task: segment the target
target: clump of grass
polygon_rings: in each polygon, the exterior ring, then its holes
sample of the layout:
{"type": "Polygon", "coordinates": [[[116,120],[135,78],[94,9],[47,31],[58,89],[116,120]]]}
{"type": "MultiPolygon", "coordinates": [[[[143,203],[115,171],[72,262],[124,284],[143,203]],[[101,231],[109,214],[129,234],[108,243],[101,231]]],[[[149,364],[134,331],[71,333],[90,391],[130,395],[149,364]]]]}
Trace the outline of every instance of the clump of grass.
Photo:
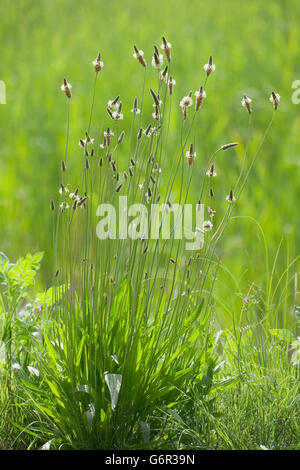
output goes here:
{"type": "MultiPolygon", "coordinates": [[[[193,92],[189,91],[180,101],[182,116],[177,155],[173,156],[171,169],[167,175],[168,143],[175,82],[172,74],[171,44],[163,37],[162,48],[167,60],[167,69],[163,64],[163,57],[155,46],[152,63],[158,87],[146,89],[149,70],[143,51],[134,46],[134,56],[144,71],[141,94],[133,100],[131,132],[127,137],[121,124],[127,113],[119,96],[102,105],[107,114],[100,133],[92,137],[95,127],[93,114],[97,83],[104,67],[100,52],[93,64],[95,75],[90,116],[85,135],[79,137],[80,159],[76,159],[68,153],[70,112],[75,91],[65,78],[62,86],[68,105],[66,149],[61,165],[61,180],[58,185],[59,200],[52,199],[50,205],[54,226],[55,256],[53,302],[41,321],[42,338],[35,352],[35,363],[38,373],[34,378],[21,374],[20,379],[27,400],[27,406],[39,416],[34,433],[43,437],[54,448],[127,448],[150,445],[153,434],[151,417],[157,408],[177,401],[184,391],[208,377],[212,382],[218,363],[218,356],[211,346],[211,303],[214,281],[211,268],[216,248],[257,157],[260,148],[247,167],[248,144],[250,136],[252,109],[248,98],[242,98],[249,115],[249,129],[243,164],[235,188],[225,188],[224,208],[214,206],[215,193],[224,189],[223,180],[217,177],[218,167],[223,165],[216,158],[239,143],[220,144],[204,165],[199,157],[195,146],[197,127],[209,100],[205,91],[215,66],[211,55],[205,67],[203,81],[195,95],[195,107],[192,111],[193,92]],[[164,201],[164,218],[173,212],[175,203],[183,204],[190,201],[199,208],[201,203],[209,204],[207,220],[199,227],[194,225],[192,232],[204,234],[204,250],[187,252],[184,240],[176,237],[176,222],[169,239],[149,240],[137,219],[131,227],[138,236],[115,238],[115,234],[107,232],[106,239],[98,239],[98,206],[103,202],[117,205],[120,196],[126,196],[128,207],[140,202],[147,207],[156,202],[164,201]],[[199,202],[188,193],[193,178],[199,179],[199,202]],[[82,181],[72,181],[72,166],[82,167],[82,181]],[[144,115],[143,108],[146,99],[153,100],[153,116],[144,115]]],[[[271,120],[263,139],[263,143],[273,121],[274,109],[271,120]]],[[[204,384],[201,392],[204,396],[210,391],[204,384]]],[[[118,220],[118,229],[123,228],[124,220],[118,220]]],[[[153,224],[149,220],[149,233],[153,224]]]]}

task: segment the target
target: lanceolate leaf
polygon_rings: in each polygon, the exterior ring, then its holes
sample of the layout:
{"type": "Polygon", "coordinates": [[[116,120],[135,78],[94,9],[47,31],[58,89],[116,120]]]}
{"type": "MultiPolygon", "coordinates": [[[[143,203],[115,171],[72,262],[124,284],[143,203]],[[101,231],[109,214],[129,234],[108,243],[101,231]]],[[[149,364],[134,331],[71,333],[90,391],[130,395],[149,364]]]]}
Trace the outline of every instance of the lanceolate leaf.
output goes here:
{"type": "Polygon", "coordinates": [[[111,406],[113,410],[115,409],[117,404],[119,393],[121,388],[122,380],[122,375],[120,374],[115,374],[105,373],[105,380],[109,390],[111,398],[111,406]]]}

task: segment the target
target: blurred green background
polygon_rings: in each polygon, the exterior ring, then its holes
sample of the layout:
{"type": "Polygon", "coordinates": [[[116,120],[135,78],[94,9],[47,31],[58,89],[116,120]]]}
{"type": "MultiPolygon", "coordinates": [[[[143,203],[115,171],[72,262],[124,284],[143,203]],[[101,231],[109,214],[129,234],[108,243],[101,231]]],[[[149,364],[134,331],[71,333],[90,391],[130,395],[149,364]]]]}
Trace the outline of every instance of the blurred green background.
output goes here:
{"type": "MultiPolygon", "coordinates": [[[[292,82],[300,78],[300,34],[299,30],[300,4],[297,0],[267,1],[209,1],[195,0],[170,2],[166,0],[139,1],[69,0],[0,0],[1,11],[0,28],[1,54],[0,79],[5,81],[7,89],[6,105],[0,105],[0,190],[1,250],[13,259],[30,251],[42,250],[46,252],[41,283],[48,284],[52,273],[52,222],[49,206],[50,198],[56,198],[60,180],[60,162],[64,157],[66,129],[67,101],[60,89],[64,75],[73,86],[71,109],[69,166],[72,172],[82,172],[82,153],[77,144],[88,124],[94,78],[92,62],[100,50],[105,65],[98,82],[94,117],[91,134],[99,138],[107,101],[120,93],[124,108],[124,129],[129,133],[131,122],[128,118],[135,93],[139,96],[143,81],[143,71],[133,58],[133,44],[144,50],[146,58],[150,64],[154,44],[160,45],[162,34],[172,43],[172,71],[176,81],[168,158],[171,162],[177,150],[181,116],[179,101],[188,91],[198,89],[204,78],[203,67],[212,53],[217,70],[208,80],[207,99],[196,129],[197,162],[199,167],[217,147],[232,140],[245,142],[249,117],[241,105],[242,94],[246,92],[253,100],[253,128],[249,155],[253,157],[272,114],[272,106],[268,99],[273,89],[281,95],[281,104],[268,137],[235,214],[254,216],[263,227],[269,244],[270,252],[274,255],[282,236],[287,237],[291,257],[298,255],[300,243],[299,226],[300,106],[292,103],[292,82]]],[[[238,219],[231,223],[220,249],[223,260],[234,274],[247,282],[263,280],[265,268],[257,227],[252,222],[238,219]]],[[[221,205],[230,187],[234,185],[242,163],[243,146],[223,155],[218,168],[220,190],[215,194],[221,205]]],[[[148,72],[147,87],[157,85],[154,71],[148,72]]],[[[192,191],[196,200],[199,185],[194,177],[192,191]]],[[[152,100],[147,98],[145,105],[149,116],[152,108],[152,100]]],[[[284,267],[286,260],[284,251],[278,262],[284,267]]]]}

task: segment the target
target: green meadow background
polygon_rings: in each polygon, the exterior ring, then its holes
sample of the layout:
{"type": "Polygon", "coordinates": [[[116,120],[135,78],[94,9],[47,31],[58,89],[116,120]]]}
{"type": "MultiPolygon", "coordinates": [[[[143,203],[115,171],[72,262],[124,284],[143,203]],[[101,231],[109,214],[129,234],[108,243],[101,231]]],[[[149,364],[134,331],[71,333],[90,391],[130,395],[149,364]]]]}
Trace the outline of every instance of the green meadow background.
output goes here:
{"type": "MultiPolygon", "coordinates": [[[[218,179],[216,183],[216,205],[225,208],[225,196],[235,183],[241,167],[248,126],[248,115],[241,105],[242,94],[247,93],[253,100],[253,124],[248,157],[254,156],[273,112],[269,98],[272,89],[281,94],[281,105],[269,135],[234,214],[254,217],[262,227],[266,237],[270,256],[274,257],[280,241],[284,240],[278,263],[278,276],[288,260],[299,254],[300,146],[300,106],[292,103],[292,82],[300,78],[300,4],[298,0],[267,1],[180,1],[52,0],[0,0],[0,79],[5,81],[7,90],[6,105],[0,105],[0,221],[1,250],[13,259],[28,252],[46,251],[39,284],[48,285],[53,274],[53,230],[49,201],[57,198],[60,179],[60,162],[64,158],[67,116],[67,101],[60,89],[64,75],[73,86],[70,119],[70,146],[67,169],[80,181],[83,163],[78,141],[83,136],[88,124],[94,79],[92,61],[100,50],[105,66],[99,77],[91,135],[99,140],[104,125],[109,123],[105,110],[107,101],[120,93],[125,116],[122,126],[128,135],[130,131],[132,101],[136,94],[140,99],[143,80],[143,70],[133,58],[133,43],[143,50],[150,65],[154,44],[160,45],[162,34],[172,43],[172,70],[176,83],[172,112],[171,131],[167,157],[171,165],[178,149],[181,120],[180,99],[191,90],[197,90],[204,80],[203,65],[207,62],[209,54],[213,54],[216,71],[208,80],[207,97],[196,127],[196,158],[194,171],[199,173],[211,153],[221,145],[231,141],[241,142],[240,146],[218,157],[218,179]]],[[[233,219],[218,250],[223,262],[243,284],[246,292],[250,282],[263,285],[266,271],[263,247],[257,225],[249,219],[233,219]]],[[[151,117],[152,103],[148,90],[150,86],[156,87],[157,79],[151,65],[147,73],[145,115],[151,117]]],[[[227,299],[234,294],[230,279],[224,276],[222,294],[227,299]]],[[[197,176],[192,183],[192,196],[198,201],[197,176]]],[[[144,116],[142,126],[149,124],[144,116]]]]}

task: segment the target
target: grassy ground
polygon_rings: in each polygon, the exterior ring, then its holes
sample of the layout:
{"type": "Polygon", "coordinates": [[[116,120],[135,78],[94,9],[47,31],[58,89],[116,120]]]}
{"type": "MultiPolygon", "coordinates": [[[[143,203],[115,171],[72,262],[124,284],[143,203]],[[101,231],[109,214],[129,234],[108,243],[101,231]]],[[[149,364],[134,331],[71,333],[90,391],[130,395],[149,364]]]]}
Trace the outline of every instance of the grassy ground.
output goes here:
{"type": "MultiPolygon", "coordinates": [[[[46,251],[32,299],[34,305],[37,288],[43,289],[53,283],[55,226],[49,210],[50,199],[56,199],[61,176],[60,163],[65,154],[68,104],[60,88],[64,75],[72,85],[68,156],[68,169],[74,182],[82,179],[82,153],[77,141],[84,135],[89,119],[95,78],[91,62],[100,50],[105,64],[98,81],[90,134],[98,141],[103,130],[106,102],[120,93],[125,117],[122,127],[130,136],[130,111],[134,96],[141,93],[144,75],[132,56],[134,43],[143,50],[150,64],[154,44],[160,45],[162,34],[172,43],[172,73],[176,79],[165,168],[166,174],[170,173],[177,154],[182,115],[178,102],[191,90],[198,89],[204,79],[203,67],[212,53],[216,67],[206,86],[207,98],[193,132],[197,153],[189,193],[189,203],[199,200],[200,179],[209,156],[221,145],[231,141],[240,142],[240,146],[221,156],[217,164],[218,180],[215,187],[215,207],[223,207],[226,194],[234,186],[242,167],[249,126],[248,114],[240,106],[244,92],[254,100],[248,158],[254,158],[272,115],[270,93],[273,89],[281,95],[281,104],[234,214],[215,253],[222,266],[214,272],[214,294],[209,301],[210,327],[197,338],[198,352],[208,347],[203,369],[194,369],[187,382],[178,376],[177,395],[170,389],[164,396],[158,372],[148,356],[139,358],[146,361],[159,394],[156,401],[146,394],[150,406],[145,410],[136,395],[137,416],[140,421],[150,423],[150,437],[133,426],[120,433],[118,445],[136,448],[140,446],[188,448],[299,448],[299,364],[292,357],[298,330],[295,305],[299,302],[294,281],[300,263],[290,264],[299,252],[299,184],[300,146],[298,137],[300,128],[299,105],[291,103],[292,83],[300,77],[299,55],[300,33],[298,24],[299,4],[296,0],[266,2],[218,1],[178,1],[172,7],[168,1],[130,1],[125,4],[92,0],[83,2],[61,1],[1,0],[2,11],[0,38],[5,47],[1,50],[0,79],[6,82],[6,105],[0,105],[0,171],[3,179],[0,188],[1,250],[14,260],[27,252],[46,251]],[[273,330],[289,328],[294,337],[277,337],[273,330]],[[212,370],[224,359],[226,365],[213,374],[212,370]],[[216,344],[214,334],[224,330],[216,344]]],[[[53,446],[65,445],[77,448],[109,445],[116,437],[109,426],[122,427],[121,411],[117,418],[93,402],[102,419],[102,427],[93,429],[93,441],[89,421],[77,422],[72,412],[88,413],[90,402],[69,399],[69,386],[89,382],[93,397],[109,398],[105,385],[99,390],[86,358],[99,352],[93,329],[97,323],[83,303],[78,308],[66,301],[49,329],[47,307],[43,334],[54,339],[60,334],[65,345],[75,344],[78,355],[76,368],[72,362],[73,351],[67,349],[62,360],[63,374],[55,368],[56,360],[49,344],[45,346],[50,357],[48,365],[39,356],[38,367],[43,378],[39,393],[35,381],[11,386],[7,381],[1,399],[3,410],[1,424],[2,447],[37,447],[54,438],[53,446]],[[70,324],[69,332],[60,329],[67,319],[66,312],[71,312],[81,327],[70,324]],[[23,429],[32,422],[31,435],[27,436],[23,429]],[[60,406],[51,408],[54,396],[60,406]],[[53,419],[58,423],[55,429],[50,426],[53,419]],[[86,324],[90,329],[85,337],[86,324]]],[[[111,357],[113,345],[122,351],[122,345],[110,340],[111,331],[122,335],[115,323],[121,307],[130,312],[131,301],[139,313],[140,302],[120,283],[113,292],[117,302],[111,306],[111,327],[101,339],[106,345],[101,354],[111,357]]],[[[16,329],[5,319],[1,322],[8,325],[6,340],[16,333],[21,350],[16,353],[24,367],[37,365],[34,344],[17,322],[16,329]]],[[[141,125],[146,127],[153,105],[147,89],[157,87],[156,74],[147,71],[144,110],[141,125]]],[[[161,327],[166,339],[170,330],[177,342],[176,327],[182,328],[182,314],[193,313],[180,305],[166,331],[161,327]]],[[[190,354],[178,343],[177,367],[182,371],[191,366],[181,354],[190,354]]],[[[118,161],[124,171],[132,149],[126,140],[118,161]]],[[[153,318],[160,324],[159,312],[164,299],[155,294],[153,318]]],[[[172,201],[176,201],[181,191],[180,178],[176,178],[172,190],[172,201]]],[[[118,374],[119,367],[104,360],[98,372],[109,366],[118,374]]],[[[1,310],[17,311],[11,297],[1,310]]],[[[140,375],[143,366],[131,363],[128,369],[140,375]]],[[[138,343],[140,348],[149,333],[146,325],[138,343]]],[[[69,263],[64,273],[69,281],[73,269],[69,263]]],[[[91,294],[90,309],[101,304],[91,294]]],[[[113,257],[112,250],[102,257],[108,264],[113,257]]],[[[128,398],[124,393],[121,410],[126,409],[128,398]]],[[[153,336],[163,351],[163,339],[153,336]]],[[[130,337],[133,326],[124,325],[130,337]]],[[[215,221],[220,222],[222,216],[217,212],[215,221]]],[[[140,272],[134,274],[138,286],[140,272]]],[[[193,337],[195,325],[188,334],[193,337]]],[[[176,352],[170,347],[170,356],[176,352]]]]}

